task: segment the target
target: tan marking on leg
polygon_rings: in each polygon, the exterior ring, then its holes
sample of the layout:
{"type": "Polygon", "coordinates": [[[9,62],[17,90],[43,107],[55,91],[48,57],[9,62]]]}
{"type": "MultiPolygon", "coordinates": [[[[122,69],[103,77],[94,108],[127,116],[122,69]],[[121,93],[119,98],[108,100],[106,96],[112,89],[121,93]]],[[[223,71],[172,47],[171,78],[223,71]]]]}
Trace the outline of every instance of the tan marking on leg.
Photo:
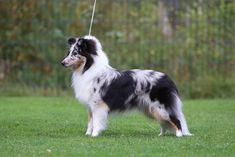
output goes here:
{"type": "Polygon", "coordinates": [[[153,116],[153,117],[161,123],[169,123],[174,129],[179,130],[175,124],[170,120],[163,117],[161,115],[156,109],[153,108],[155,107],[149,107],[149,111],[153,116]]]}
{"type": "MultiPolygon", "coordinates": [[[[181,137],[182,135],[181,130],[179,130],[177,126],[169,119],[167,119],[160,114],[157,109],[153,107],[149,107],[149,114],[151,114],[153,118],[154,118],[162,125],[168,126],[170,128],[174,129],[177,137],[181,137]]],[[[164,134],[165,133],[160,132],[162,133],[159,134],[160,136],[164,134]]]]}
{"type": "Polygon", "coordinates": [[[111,111],[110,110],[107,104],[103,102],[99,104],[98,107],[99,108],[103,108],[107,110],[107,111],[111,111]]]}
{"type": "Polygon", "coordinates": [[[177,126],[170,120],[168,121],[175,130],[179,130],[177,126]]]}
{"type": "Polygon", "coordinates": [[[152,117],[161,123],[165,121],[167,120],[165,119],[164,119],[156,109],[153,108],[155,107],[149,107],[149,112],[152,116],[152,117]]]}
{"type": "Polygon", "coordinates": [[[91,135],[93,128],[92,124],[93,125],[92,123],[93,117],[92,118],[92,113],[89,109],[88,114],[88,119],[87,128],[86,135],[91,135]]]}
{"type": "Polygon", "coordinates": [[[171,124],[172,128],[176,129],[175,130],[175,133],[177,137],[181,137],[182,135],[182,131],[171,121],[168,122],[171,124]]]}
{"type": "Polygon", "coordinates": [[[88,124],[92,119],[92,112],[90,110],[88,113],[88,124]]]}

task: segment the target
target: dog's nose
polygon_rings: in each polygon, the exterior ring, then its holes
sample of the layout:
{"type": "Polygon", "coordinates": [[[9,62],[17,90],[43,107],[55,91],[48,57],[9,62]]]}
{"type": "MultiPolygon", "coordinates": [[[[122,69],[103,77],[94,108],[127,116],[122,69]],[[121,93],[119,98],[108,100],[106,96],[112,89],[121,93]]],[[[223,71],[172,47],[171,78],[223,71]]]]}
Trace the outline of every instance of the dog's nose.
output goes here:
{"type": "Polygon", "coordinates": [[[65,62],[62,61],[61,63],[64,67],[65,66],[65,62]]]}

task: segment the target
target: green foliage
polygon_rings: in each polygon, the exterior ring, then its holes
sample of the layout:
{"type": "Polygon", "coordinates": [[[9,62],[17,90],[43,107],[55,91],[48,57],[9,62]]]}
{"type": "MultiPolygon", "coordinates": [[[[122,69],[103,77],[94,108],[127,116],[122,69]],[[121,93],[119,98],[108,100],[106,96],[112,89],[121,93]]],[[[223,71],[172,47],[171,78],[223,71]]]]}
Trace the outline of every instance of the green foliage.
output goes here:
{"type": "MultiPolygon", "coordinates": [[[[177,83],[183,96],[191,98],[202,97],[232,97],[235,95],[234,91],[235,63],[235,26],[234,22],[235,6],[235,1],[219,0],[202,1],[198,0],[190,1],[179,0],[165,1],[161,0],[157,1],[150,0],[146,1],[133,0],[127,1],[120,0],[116,1],[103,0],[98,1],[96,11],[92,33],[101,40],[104,48],[110,58],[110,63],[115,67],[119,69],[133,68],[152,69],[162,71],[168,73],[177,83]]],[[[62,68],[60,62],[66,53],[67,46],[66,41],[68,37],[85,35],[88,31],[93,1],[75,0],[71,0],[68,2],[64,0],[10,0],[0,2],[0,86],[4,88],[6,82],[11,83],[48,89],[48,88],[63,89],[70,88],[70,71],[62,68]]]]}
{"type": "Polygon", "coordinates": [[[77,103],[74,99],[69,97],[61,98],[53,97],[55,98],[25,97],[0,98],[0,156],[16,156],[20,157],[43,156],[66,156],[71,157],[75,156],[90,157],[109,156],[113,157],[128,156],[134,156],[153,157],[157,156],[166,157],[172,156],[176,157],[189,156],[194,156],[198,157],[211,156],[221,157],[234,156],[235,152],[235,122],[235,100],[197,100],[184,102],[184,109],[190,130],[195,136],[178,138],[170,135],[162,137],[158,137],[159,129],[159,124],[146,118],[141,114],[134,112],[133,114],[115,115],[110,116],[108,129],[99,137],[95,138],[85,136],[86,123],[87,119],[85,108],[77,103]],[[52,152],[47,152],[49,148],[52,152]]]}

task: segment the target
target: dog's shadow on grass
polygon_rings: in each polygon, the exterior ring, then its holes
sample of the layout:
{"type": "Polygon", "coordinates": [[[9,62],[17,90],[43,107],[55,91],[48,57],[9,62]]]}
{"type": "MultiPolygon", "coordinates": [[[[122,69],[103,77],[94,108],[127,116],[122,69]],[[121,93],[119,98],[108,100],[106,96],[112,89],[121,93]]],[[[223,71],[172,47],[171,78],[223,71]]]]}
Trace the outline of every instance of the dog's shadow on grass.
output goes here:
{"type": "MultiPolygon", "coordinates": [[[[108,130],[104,130],[99,136],[99,137],[112,138],[129,138],[127,137],[136,138],[159,138],[157,137],[162,138],[158,136],[159,132],[159,130],[149,129],[138,129],[140,130],[134,129],[106,129],[108,130]]],[[[49,127],[45,129],[41,130],[37,130],[37,136],[46,136],[56,138],[62,138],[79,136],[84,137],[90,137],[86,135],[85,134],[86,129],[83,127],[76,125],[58,126],[58,125],[55,127],[49,127]]],[[[162,137],[168,136],[166,137],[175,137],[175,135],[168,133],[167,134],[162,137]]]]}
{"type": "MultiPolygon", "coordinates": [[[[55,138],[59,138],[82,137],[90,137],[85,135],[85,133],[86,129],[85,124],[70,123],[65,124],[55,123],[47,123],[41,120],[39,124],[45,124],[45,126],[40,125],[32,127],[31,122],[19,122],[12,124],[13,129],[11,130],[24,130],[21,135],[34,136],[48,137],[55,138]]],[[[111,128],[104,131],[99,135],[99,137],[112,138],[129,138],[127,137],[136,138],[155,138],[157,137],[162,138],[158,136],[159,132],[158,128],[154,129],[150,129],[126,128],[118,128],[116,127],[111,129],[111,128]]],[[[163,136],[171,137],[175,137],[175,135],[171,134],[167,134],[163,136]]],[[[6,137],[8,133],[6,133],[6,137]]]]}
{"type": "Polygon", "coordinates": [[[157,138],[166,137],[164,136],[169,137],[175,137],[175,135],[171,134],[169,134],[169,133],[163,136],[158,136],[159,132],[155,131],[150,131],[144,130],[146,131],[140,130],[130,130],[127,132],[111,130],[106,130],[108,131],[104,131],[100,136],[102,137],[113,138],[121,138],[125,137],[126,139],[126,137],[137,138],[154,138],[159,137],[157,138]]]}

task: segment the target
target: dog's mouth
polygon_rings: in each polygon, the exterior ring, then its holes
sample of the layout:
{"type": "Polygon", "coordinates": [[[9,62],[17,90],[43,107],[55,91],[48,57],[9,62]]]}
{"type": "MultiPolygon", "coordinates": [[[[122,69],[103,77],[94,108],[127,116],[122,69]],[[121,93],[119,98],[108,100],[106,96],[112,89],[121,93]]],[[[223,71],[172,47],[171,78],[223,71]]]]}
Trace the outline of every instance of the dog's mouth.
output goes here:
{"type": "Polygon", "coordinates": [[[72,64],[71,63],[66,61],[66,59],[64,59],[61,63],[62,66],[66,68],[68,68],[72,66],[72,64]]]}
{"type": "Polygon", "coordinates": [[[68,66],[70,65],[66,65],[68,64],[62,61],[61,64],[63,66],[66,68],[70,67],[68,66]]]}

